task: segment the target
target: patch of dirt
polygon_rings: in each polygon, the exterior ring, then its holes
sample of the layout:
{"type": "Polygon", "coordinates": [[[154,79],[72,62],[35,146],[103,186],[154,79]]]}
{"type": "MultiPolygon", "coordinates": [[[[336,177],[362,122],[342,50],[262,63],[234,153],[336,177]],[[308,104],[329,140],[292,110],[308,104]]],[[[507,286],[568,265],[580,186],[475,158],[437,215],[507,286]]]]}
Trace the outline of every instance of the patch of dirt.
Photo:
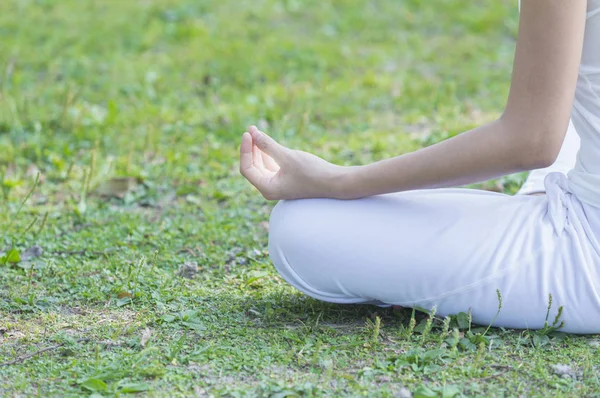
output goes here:
{"type": "Polygon", "coordinates": [[[131,310],[125,309],[113,310],[63,306],[59,308],[58,316],[50,318],[46,317],[42,319],[38,318],[33,318],[25,320],[9,314],[0,320],[0,328],[6,331],[0,334],[0,344],[10,341],[16,343],[26,339],[28,345],[29,344],[48,335],[61,331],[71,336],[76,337],[92,331],[102,324],[117,324],[114,326],[122,326],[137,321],[139,314],[131,310]]]}
{"type": "Polygon", "coordinates": [[[578,380],[583,377],[583,371],[579,369],[573,368],[572,366],[564,364],[555,364],[550,366],[554,373],[558,376],[569,379],[578,380]]]}

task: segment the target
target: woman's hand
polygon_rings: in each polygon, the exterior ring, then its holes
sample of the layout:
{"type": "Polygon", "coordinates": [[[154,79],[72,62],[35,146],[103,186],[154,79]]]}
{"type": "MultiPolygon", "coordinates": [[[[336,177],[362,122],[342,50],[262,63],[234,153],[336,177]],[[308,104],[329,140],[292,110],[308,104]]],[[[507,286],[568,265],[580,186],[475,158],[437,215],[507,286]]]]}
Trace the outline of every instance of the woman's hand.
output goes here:
{"type": "Polygon", "coordinates": [[[243,135],[240,150],[240,172],[251,184],[255,186],[266,199],[271,200],[313,198],[338,198],[342,197],[339,191],[342,178],[345,173],[345,167],[334,165],[314,155],[301,151],[289,149],[281,145],[266,134],[258,130],[255,126],[251,126],[243,135]]]}

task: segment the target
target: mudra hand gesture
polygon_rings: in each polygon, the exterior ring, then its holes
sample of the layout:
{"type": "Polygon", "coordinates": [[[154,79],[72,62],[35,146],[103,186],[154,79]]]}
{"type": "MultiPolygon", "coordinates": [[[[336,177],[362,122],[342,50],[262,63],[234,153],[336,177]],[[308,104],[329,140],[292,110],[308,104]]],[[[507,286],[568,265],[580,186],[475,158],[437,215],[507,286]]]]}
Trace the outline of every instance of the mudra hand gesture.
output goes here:
{"type": "Polygon", "coordinates": [[[251,184],[255,186],[266,199],[271,200],[329,197],[334,198],[339,196],[336,192],[337,183],[344,174],[345,167],[334,165],[316,156],[303,151],[288,149],[263,132],[259,131],[255,126],[251,126],[243,135],[240,150],[240,172],[251,184]]]}

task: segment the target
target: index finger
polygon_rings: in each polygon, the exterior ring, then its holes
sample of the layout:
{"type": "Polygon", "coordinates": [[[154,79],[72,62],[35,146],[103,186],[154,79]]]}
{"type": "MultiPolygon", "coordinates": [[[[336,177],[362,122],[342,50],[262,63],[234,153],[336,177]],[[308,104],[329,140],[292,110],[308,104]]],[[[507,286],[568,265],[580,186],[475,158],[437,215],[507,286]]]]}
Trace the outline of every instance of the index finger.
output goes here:
{"type": "Polygon", "coordinates": [[[243,134],[242,141],[240,148],[240,173],[251,183],[260,190],[262,175],[258,169],[254,164],[253,155],[253,147],[252,138],[250,134],[246,132],[243,134]]]}

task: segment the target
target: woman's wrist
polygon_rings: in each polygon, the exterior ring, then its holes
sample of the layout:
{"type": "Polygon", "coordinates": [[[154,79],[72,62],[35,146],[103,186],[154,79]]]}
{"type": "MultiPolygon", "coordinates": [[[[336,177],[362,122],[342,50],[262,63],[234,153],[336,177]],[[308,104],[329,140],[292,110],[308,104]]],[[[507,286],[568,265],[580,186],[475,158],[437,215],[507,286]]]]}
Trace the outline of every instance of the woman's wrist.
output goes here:
{"type": "Polygon", "coordinates": [[[358,170],[364,166],[337,166],[337,169],[332,178],[330,184],[330,192],[332,193],[332,197],[336,199],[342,199],[346,200],[351,199],[356,199],[361,197],[357,179],[358,170]]]}

